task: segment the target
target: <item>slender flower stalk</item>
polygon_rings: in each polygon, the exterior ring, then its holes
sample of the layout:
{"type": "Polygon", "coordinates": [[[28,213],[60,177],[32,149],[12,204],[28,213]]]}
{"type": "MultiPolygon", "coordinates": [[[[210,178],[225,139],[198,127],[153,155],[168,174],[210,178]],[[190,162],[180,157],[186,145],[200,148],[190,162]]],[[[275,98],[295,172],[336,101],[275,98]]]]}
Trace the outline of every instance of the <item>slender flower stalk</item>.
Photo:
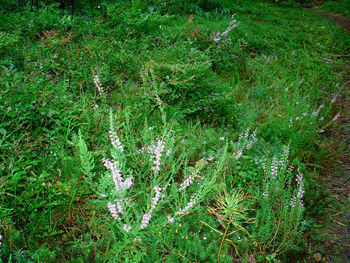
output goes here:
{"type": "Polygon", "coordinates": [[[132,184],[132,177],[129,177],[124,181],[122,177],[121,172],[118,167],[119,164],[120,163],[115,161],[113,162],[110,160],[103,158],[102,161],[105,167],[111,171],[112,177],[115,187],[115,189],[120,195],[130,188],[132,184]]]}
{"type": "Polygon", "coordinates": [[[147,150],[151,155],[150,160],[153,164],[152,169],[154,172],[155,173],[156,173],[161,170],[160,169],[162,154],[165,148],[165,145],[163,140],[158,140],[156,146],[148,146],[147,150]]]}
{"type": "Polygon", "coordinates": [[[291,207],[294,207],[303,208],[303,200],[302,200],[304,193],[304,185],[303,174],[299,172],[301,171],[298,169],[297,179],[298,191],[292,198],[290,203],[291,207]]]}
{"type": "Polygon", "coordinates": [[[187,214],[189,211],[195,204],[199,198],[201,196],[197,193],[192,196],[191,195],[190,201],[186,204],[185,208],[181,209],[179,209],[176,213],[175,211],[175,215],[180,215],[187,214]]]}
{"type": "Polygon", "coordinates": [[[121,143],[118,136],[117,135],[115,131],[110,131],[109,133],[109,137],[112,145],[115,149],[119,149],[122,153],[124,150],[123,145],[121,143]]]}
{"type": "Polygon", "coordinates": [[[109,202],[108,201],[107,206],[113,218],[117,220],[120,220],[120,218],[116,209],[116,205],[109,202]]]}
{"type": "Polygon", "coordinates": [[[335,121],[340,117],[340,113],[338,113],[334,116],[333,121],[335,121]]]}
{"type": "Polygon", "coordinates": [[[162,188],[158,186],[155,186],[154,189],[155,193],[155,197],[152,198],[151,203],[151,207],[148,213],[144,214],[141,223],[140,228],[143,229],[147,227],[152,216],[152,213],[160,199],[161,195],[162,188]]]}
{"type": "Polygon", "coordinates": [[[183,182],[179,187],[179,191],[181,191],[185,189],[190,186],[193,182],[195,177],[198,175],[199,169],[195,169],[183,182]]]}
{"type": "Polygon", "coordinates": [[[213,41],[219,44],[220,41],[225,43],[226,42],[231,42],[231,39],[227,38],[228,33],[237,26],[236,21],[236,19],[234,19],[235,14],[233,14],[232,17],[233,20],[230,23],[230,24],[223,33],[218,32],[215,37],[213,41]]]}
{"type": "Polygon", "coordinates": [[[101,96],[102,94],[103,93],[104,93],[103,87],[101,85],[98,75],[96,74],[93,80],[94,80],[95,86],[97,87],[100,94],[101,96]]]}

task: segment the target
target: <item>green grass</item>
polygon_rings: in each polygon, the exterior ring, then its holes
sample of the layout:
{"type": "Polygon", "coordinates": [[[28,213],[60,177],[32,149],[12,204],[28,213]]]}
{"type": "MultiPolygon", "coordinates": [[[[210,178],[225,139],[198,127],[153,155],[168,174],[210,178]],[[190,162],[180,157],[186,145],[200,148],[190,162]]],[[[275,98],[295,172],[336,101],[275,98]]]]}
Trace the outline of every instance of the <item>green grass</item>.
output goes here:
{"type": "Polygon", "coordinates": [[[323,2],[321,7],[324,11],[325,10],[335,13],[341,14],[345,16],[350,17],[350,1],[348,0],[343,0],[339,1],[327,1],[323,2]]]}
{"type": "Polygon", "coordinates": [[[250,2],[221,5],[214,1],[218,8],[207,12],[195,5],[191,7],[193,16],[183,14],[173,6],[148,8],[140,3],[103,4],[92,16],[85,15],[69,16],[54,8],[33,13],[25,9],[22,13],[8,12],[3,16],[15,26],[1,20],[0,29],[0,110],[1,114],[0,131],[0,206],[1,262],[112,261],[146,262],[167,261],[231,262],[235,259],[253,257],[261,261],[284,260],[291,257],[302,260],[308,260],[307,240],[313,220],[329,204],[324,190],[317,186],[310,172],[319,169],[329,150],[321,147],[319,142],[327,139],[325,135],[336,122],[332,119],[338,112],[332,101],[341,91],[343,59],[328,59],[335,54],[348,54],[350,45],[350,37],[335,24],[312,13],[295,8],[277,6],[272,3],[250,2]],[[124,179],[133,176],[131,187],[119,193],[102,161],[103,157],[116,161],[124,179]],[[237,26],[227,35],[233,42],[217,44],[213,40],[218,31],[223,32],[230,24],[234,13],[237,26]],[[164,142],[160,171],[154,172],[155,153],[145,148],[164,142]],[[113,219],[106,205],[120,200],[125,210],[120,221],[113,219]],[[292,205],[303,185],[296,179],[304,174],[305,192],[303,196],[304,206],[292,205]],[[115,131],[124,148],[123,153],[112,146],[108,137],[109,131],[115,131]],[[151,206],[155,186],[160,186],[163,194],[155,207],[151,206]],[[153,213],[148,227],[139,229],[144,213],[153,213]],[[186,215],[177,215],[194,197],[196,201],[186,215]],[[193,183],[183,191],[178,190],[191,173],[193,183]],[[92,80],[97,74],[105,92],[100,93],[92,80]],[[174,223],[168,222],[168,216],[174,217],[174,223]],[[128,233],[124,227],[132,227],[128,233]]]}

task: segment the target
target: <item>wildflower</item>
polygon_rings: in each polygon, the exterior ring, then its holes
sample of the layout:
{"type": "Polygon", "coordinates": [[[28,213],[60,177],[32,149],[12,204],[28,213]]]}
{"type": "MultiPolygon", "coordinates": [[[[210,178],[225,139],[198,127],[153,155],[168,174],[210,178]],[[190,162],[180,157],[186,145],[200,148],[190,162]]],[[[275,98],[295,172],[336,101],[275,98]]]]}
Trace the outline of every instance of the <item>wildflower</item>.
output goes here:
{"type": "Polygon", "coordinates": [[[188,213],[188,212],[194,205],[199,198],[199,193],[198,195],[197,193],[192,196],[191,197],[190,201],[187,203],[185,208],[184,209],[180,209],[174,214],[177,215],[182,215],[188,213]]]}
{"type": "Polygon", "coordinates": [[[168,222],[173,223],[174,222],[174,218],[170,216],[167,217],[168,222]]]}
{"type": "Polygon", "coordinates": [[[235,158],[238,160],[242,155],[242,150],[239,150],[236,154],[235,158]]]}
{"type": "Polygon", "coordinates": [[[244,138],[247,139],[249,135],[250,127],[251,126],[248,126],[245,132],[244,138]]]}
{"type": "Polygon", "coordinates": [[[169,157],[171,153],[171,150],[169,148],[166,153],[166,156],[169,157]]]}
{"type": "Polygon", "coordinates": [[[184,181],[180,186],[179,189],[179,191],[181,191],[185,189],[191,185],[193,181],[195,176],[198,174],[199,170],[200,169],[195,169],[184,181]]]}
{"type": "Polygon", "coordinates": [[[218,43],[221,39],[220,34],[220,32],[218,32],[215,37],[214,40],[214,42],[218,43]]]}
{"type": "Polygon", "coordinates": [[[109,133],[109,137],[112,145],[114,148],[118,148],[122,153],[124,150],[124,149],[115,131],[111,131],[109,133]]]}
{"type": "Polygon", "coordinates": [[[96,87],[97,87],[100,94],[100,96],[103,92],[104,93],[103,87],[101,86],[99,78],[97,74],[96,74],[94,78],[94,82],[96,87]]]}
{"type": "Polygon", "coordinates": [[[335,121],[340,117],[340,113],[338,113],[334,116],[333,121],[335,121]]]}
{"type": "Polygon", "coordinates": [[[153,166],[152,169],[156,174],[160,169],[162,153],[163,152],[165,147],[164,142],[163,140],[159,140],[158,139],[157,144],[156,148],[155,146],[148,147],[148,151],[152,154],[151,155],[150,161],[153,162],[153,166]]]}
{"type": "Polygon", "coordinates": [[[109,210],[111,214],[114,219],[118,219],[119,220],[120,218],[118,214],[116,209],[116,205],[109,202],[107,204],[109,210]]]}
{"type": "Polygon", "coordinates": [[[113,181],[115,186],[115,191],[116,189],[117,193],[122,194],[122,193],[130,188],[132,184],[132,177],[127,178],[125,181],[124,181],[122,177],[121,172],[118,168],[118,166],[119,162],[113,162],[107,159],[103,158],[102,161],[105,167],[111,171],[113,181]]]}
{"type": "Polygon", "coordinates": [[[250,138],[246,147],[247,150],[251,149],[253,145],[253,144],[257,142],[256,131],[256,129],[250,136],[250,138]]]}
{"type": "Polygon", "coordinates": [[[162,188],[158,186],[155,186],[154,188],[155,192],[155,196],[151,201],[151,207],[149,212],[145,214],[144,213],[141,223],[140,228],[143,229],[147,227],[152,216],[152,213],[156,206],[160,198],[162,188]]]}
{"type": "Polygon", "coordinates": [[[317,116],[318,115],[320,111],[324,106],[321,104],[315,112],[314,110],[311,116],[317,116]]]}
{"type": "Polygon", "coordinates": [[[231,21],[229,25],[223,33],[218,32],[214,38],[214,42],[219,43],[221,39],[224,43],[232,42],[230,38],[227,38],[228,33],[238,25],[234,24],[236,23],[236,20],[234,18],[235,14],[233,15],[232,16],[233,20],[231,21]]]}
{"type": "Polygon", "coordinates": [[[123,229],[124,231],[128,233],[129,231],[130,233],[131,227],[132,226],[128,226],[127,224],[124,224],[123,229]]]}
{"type": "Polygon", "coordinates": [[[117,208],[119,214],[123,214],[123,208],[120,202],[116,200],[115,199],[117,208]]]}
{"type": "Polygon", "coordinates": [[[161,187],[155,186],[154,188],[155,192],[155,196],[156,197],[152,198],[151,203],[151,210],[152,212],[155,208],[160,198],[160,196],[162,189],[161,187]]]}
{"type": "Polygon", "coordinates": [[[303,174],[299,172],[301,171],[298,168],[297,181],[298,189],[296,195],[293,196],[290,203],[291,207],[297,207],[302,208],[303,206],[303,202],[302,200],[304,192],[304,187],[303,174]]]}
{"type": "Polygon", "coordinates": [[[263,196],[264,198],[268,198],[269,195],[267,191],[265,192],[263,192],[263,196]]]}
{"type": "Polygon", "coordinates": [[[277,175],[277,171],[278,169],[275,157],[272,161],[271,168],[271,177],[272,179],[276,179],[277,175]]]}
{"type": "Polygon", "coordinates": [[[143,217],[140,228],[143,229],[147,227],[151,218],[151,214],[147,213],[143,215],[143,217]]]}
{"type": "Polygon", "coordinates": [[[223,137],[221,137],[218,139],[223,141],[225,138],[223,137]]]}
{"type": "Polygon", "coordinates": [[[136,238],[135,236],[134,242],[142,242],[142,238],[138,236],[136,238]]]}

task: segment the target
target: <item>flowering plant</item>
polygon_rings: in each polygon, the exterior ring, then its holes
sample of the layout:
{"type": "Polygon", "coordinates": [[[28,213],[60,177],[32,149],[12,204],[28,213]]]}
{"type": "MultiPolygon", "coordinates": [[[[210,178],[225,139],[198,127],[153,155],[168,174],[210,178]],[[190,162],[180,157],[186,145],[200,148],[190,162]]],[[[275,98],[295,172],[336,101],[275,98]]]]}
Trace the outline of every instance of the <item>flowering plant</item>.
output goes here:
{"type": "Polygon", "coordinates": [[[153,232],[159,226],[165,227],[176,222],[196,208],[206,195],[215,185],[217,176],[223,168],[226,156],[226,147],[214,157],[208,158],[207,162],[197,162],[195,167],[188,165],[187,155],[176,148],[176,138],[172,130],[166,127],[160,136],[151,136],[154,131],[146,126],[141,137],[146,141],[141,141],[143,146],[139,147],[140,142],[135,143],[135,139],[120,136],[114,126],[115,120],[111,110],[109,120],[110,124],[109,135],[111,146],[110,157],[103,157],[102,162],[107,171],[102,176],[96,192],[104,201],[112,220],[119,231],[135,242],[139,242],[153,232]]]}

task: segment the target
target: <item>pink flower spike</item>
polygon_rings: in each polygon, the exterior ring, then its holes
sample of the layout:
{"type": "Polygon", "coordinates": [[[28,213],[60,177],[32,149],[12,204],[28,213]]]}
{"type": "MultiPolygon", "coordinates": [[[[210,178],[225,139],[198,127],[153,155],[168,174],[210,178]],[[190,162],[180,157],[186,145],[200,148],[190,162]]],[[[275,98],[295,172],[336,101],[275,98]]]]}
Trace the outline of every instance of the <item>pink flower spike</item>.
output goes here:
{"type": "Polygon", "coordinates": [[[96,87],[97,87],[100,94],[100,96],[103,92],[104,93],[103,87],[101,85],[98,75],[96,74],[94,78],[94,82],[96,87]]]}
{"type": "Polygon", "coordinates": [[[340,113],[338,113],[334,116],[333,121],[335,121],[340,117],[340,113]]]}
{"type": "Polygon", "coordinates": [[[121,219],[120,218],[118,214],[116,209],[116,205],[109,202],[108,201],[107,205],[110,212],[113,218],[117,220],[117,219],[121,219]]]}

